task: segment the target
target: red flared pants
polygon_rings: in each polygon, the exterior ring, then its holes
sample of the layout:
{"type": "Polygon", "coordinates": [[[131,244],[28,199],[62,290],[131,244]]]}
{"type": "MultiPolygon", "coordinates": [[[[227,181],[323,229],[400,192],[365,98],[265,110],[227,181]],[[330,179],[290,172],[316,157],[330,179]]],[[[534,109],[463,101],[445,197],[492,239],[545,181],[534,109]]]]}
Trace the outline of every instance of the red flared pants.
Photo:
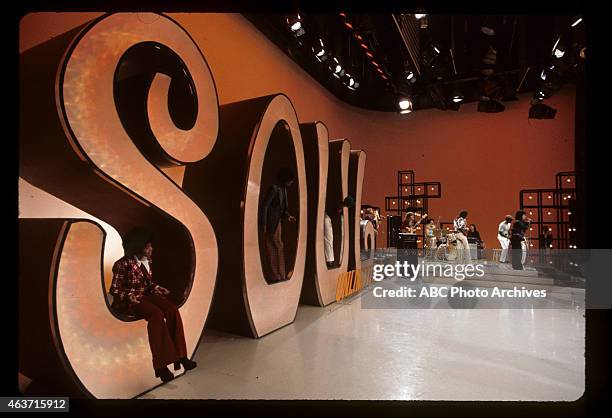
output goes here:
{"type": "Polygon", "coordinates": [[[162,368],[177,361],[183,357],[187,357],[186,350],[186,346],[182,321],[178,308],[174,303],[160,296],[154,295],[147,295],[142,298],[140,302],[134,306],[134,312],[145,319],[148,323],[147,327],[150,347],[152,353],[153,365],[154,369],[162,368]]]}

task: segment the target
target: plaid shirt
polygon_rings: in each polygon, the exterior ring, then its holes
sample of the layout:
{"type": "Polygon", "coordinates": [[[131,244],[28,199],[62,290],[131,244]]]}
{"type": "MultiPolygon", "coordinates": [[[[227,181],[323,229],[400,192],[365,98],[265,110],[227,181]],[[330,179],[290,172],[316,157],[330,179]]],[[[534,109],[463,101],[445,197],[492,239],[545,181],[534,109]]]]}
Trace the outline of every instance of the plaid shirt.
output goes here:
{"type": "Polygon", "coordinates": [[[152,281],[152,260],[149,259],[149,267],[150,271],[146,270],[145,266],[134,257],[130,257],[124,256],[113,264],[113,277],[110,292],[116,300],[117,305],[122,305],[130,311],[133,304],[129,299],[129,295],[134,295],[138,299],[145,295],[151,294],[159,286],[152,281]]]}

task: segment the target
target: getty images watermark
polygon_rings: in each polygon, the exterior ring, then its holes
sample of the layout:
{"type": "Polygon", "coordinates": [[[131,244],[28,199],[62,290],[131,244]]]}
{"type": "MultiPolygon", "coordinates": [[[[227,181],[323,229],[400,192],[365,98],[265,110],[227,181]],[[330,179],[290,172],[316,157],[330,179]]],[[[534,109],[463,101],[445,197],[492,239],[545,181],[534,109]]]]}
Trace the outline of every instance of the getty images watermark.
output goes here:
{"type": "Polygon", "coordinates": [[[396,260],[396,264],[378,264],[373,266],[373,281],[379,281],[393,277],[410,279],[413,282],[418,276],[447,277],[453,277],[456,281],[461,281],[466,278],[479,277],[483,277],[485,273],[485,266],[481,264],[434,264],[422,262],[417,264],[411,264],[406,261],[402,262],[396,260]]]}
{"type": "Polygon", "coordinates": [[[553,279],[542,279],[535,269],[529,269],[515,277],[509,265],[501,266],[497,263],[456,263],[423,261],[416,263],[389,260],[387,263],[373,264],[372,269],[373,286],[361,298],[362,307],[374,309],[461,309],[538,308],[560,308],[584,305],[584,291],[563,290],[561,295],[552,290],[553,279]]]}

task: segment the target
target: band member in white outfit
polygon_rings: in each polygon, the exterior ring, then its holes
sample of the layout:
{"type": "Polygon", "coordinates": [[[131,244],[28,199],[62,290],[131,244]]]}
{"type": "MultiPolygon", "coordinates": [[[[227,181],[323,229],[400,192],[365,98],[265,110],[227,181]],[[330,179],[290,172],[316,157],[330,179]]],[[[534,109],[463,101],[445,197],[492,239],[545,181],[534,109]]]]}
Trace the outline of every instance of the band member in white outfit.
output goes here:
{"type": "MultiPolygon", "coordinates": [[[[334,243],[332,218],[325,211],[324,220],[324,250],[326,261],[328,267],[335,267],[335,259],[333,243],[334,243]]],[[[343,228],[344,225],[343,220],[343,207],[351,208],[354,204],[354,199],[348,195],[343,201],[337,204],[334,215],[339,217],[341,232],[342,237],[344,233],[343,228]]]]}
{"type": "Polygon", "coordinates": [[[505,219],[499,224],[498,229],[498,239],[500,243],[502,249],[499,261],[502,263],[508,263],[507,255],[510,242],[510,234],[511,224],[513,219],[510,215],[506,215],[505,219]]]}
{"type": "Polygon", "coordinates": [[[471,257],[467,235],[468,228],[467,223],[467,218],[468,214],[467,211],[461,211],[459,216],[454,219],[453,223],[456,237],[459,245],[458,252],[460,256],[460,261],[463,261],[465,263],[471,263],[471,257]]]}

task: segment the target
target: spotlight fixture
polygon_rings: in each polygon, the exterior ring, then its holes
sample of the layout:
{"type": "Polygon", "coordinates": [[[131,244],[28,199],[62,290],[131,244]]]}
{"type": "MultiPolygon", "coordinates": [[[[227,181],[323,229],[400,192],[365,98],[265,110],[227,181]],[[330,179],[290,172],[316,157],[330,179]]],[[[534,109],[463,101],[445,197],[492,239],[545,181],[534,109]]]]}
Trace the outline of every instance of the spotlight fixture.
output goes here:
{"type": "Polygon", "coordinates": [[[459,103],[463,102],[464,98],[462,95],[455,95],[454,97],[453,95],[452,101],[455,103],[459,103]]]}
{"type": "Polygon", "coordinates": [[[409,98],[400,98],[398,101],[399,113],[402,114],[406,114],[411,112],[412,110],[412,100],[409,98]]]}
{"type": "Polygon", "coordinates": [[[333,74],[336,78],[340,78],[344,76],[345,72],[345,71],[337,58],[334,57],[330,66],[331,67],[329,67],[333,74]]]}
{"type": "Polygon", "coordinates": [[[407,80],[411,80],[414,78],[414,74],[413,71],[409,71],[411,70],[407,71],[406,78],[407,80]]]}
{"type": "Polygon", "coordinates": [[[554,119],[556,114],[557,110],[553,108],[542,103],[536,103],[530,107],[529,114],[529,119],[554,119]]]}
{"type": "Polygon", "coordinates": [[[556,41],[554,45],[552,50],[552,54],[555,58],[559,59],[563,57],[565,54],[565,50],[562,45],[560,45],[561,36],[556,41]]]}
{"type": "Polygon", "coordinates": [[[563,49],[557,48],[553,51],[555,58],[561,58],[565,55],[565,51],[563,49]]]}
{"type": "Polygon", "coordinates": [[[359,86],[359,84],[352,75],[351,75],[347,73],[344,75],[344,79],[343,83],[347,86],[348,89],[355,91],[359,86]]]}
{"type": "Polygon", "coordinates": [[[583,18],[579,16],[574,19],[572,25],[571,23],[571,27],[575,27],[581,23],[583,19],[583,18]]]}
{"type": "Polygon", "coordinates": [[[421,56],[421,60],[424,65],[425,66],[433,69],[435,66],[435,62],[440,58],[441,52],[440,47],[436,44],[429,44],[431,45],[427,48],[422,49],[421,56]]]}
{"type": "Polygon", "coordinates": [[[426,14],[414,14],[414,17],[418,20],[422,19],[424,17],[428,15],[426,14]]]}
{"type": "Polygon", "coordinates": [[[486,26],[481,26],[481,32],[488,36],[492,36],[491,37],[495,36],[495,30],[490,27],[486,26]]]}
{"type": "Polygon", "coordinates": [[[296,14],[287,16],[286,21],[289,27],[293,34],[297,37],[301,36],[305,33],[302,22],[302,19],[299,13],[296,14]]]}
{"type": "Polygon", "coordinates": [[[326,51],[325,46],[322,40],[322,39],[319,38],[318,42],[312,47],[312,50],[315,55],[316,59],[320,62],[323,62],[329,58],[329,53],[330,52],[326,51]]]}

